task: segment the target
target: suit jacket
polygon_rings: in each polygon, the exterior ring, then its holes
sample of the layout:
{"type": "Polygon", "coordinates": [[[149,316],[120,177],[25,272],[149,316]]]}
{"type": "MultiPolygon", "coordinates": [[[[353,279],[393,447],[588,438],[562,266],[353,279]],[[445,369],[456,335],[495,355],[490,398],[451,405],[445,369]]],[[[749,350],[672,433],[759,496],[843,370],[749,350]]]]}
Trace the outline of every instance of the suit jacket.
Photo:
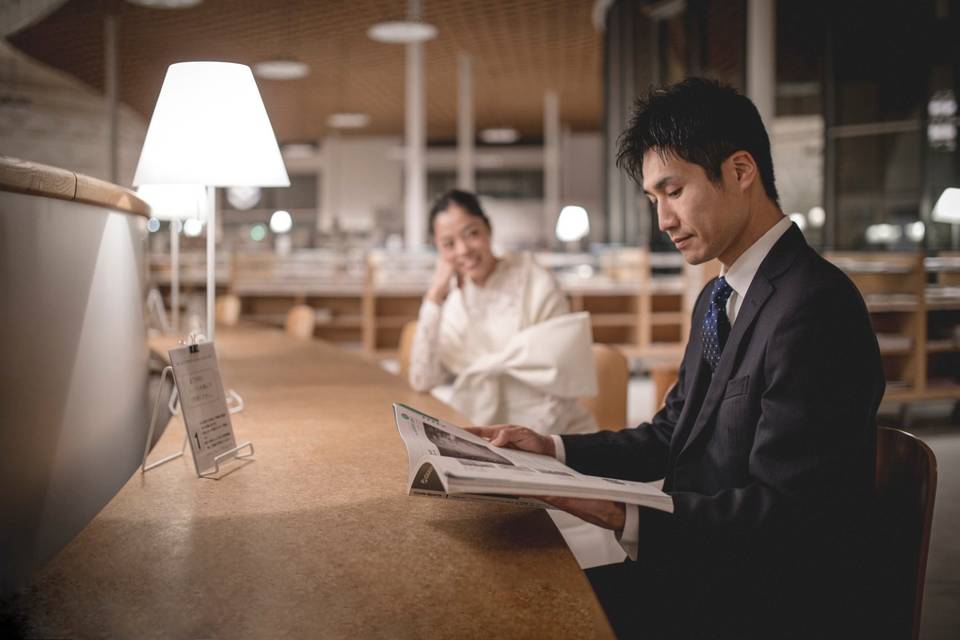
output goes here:
{"type": "Polygon", "coordinates": [[[745,588],[758,597],[784,603],[814,584],[824,593],[823,584],[841,585],[856,570],[848,554],[862,531],[863,517],[872,495],[875,469],[875,415],[885,387],[879,351],[862,297],[847,277],[808,246],[801,232],[792,225],[770,250],[746,293],[715,372],[703,361],[700,328],[707,310],[712,282],[701,292],[694,309],[691,333],[676,383],[651,423],[621,431],[563,437],[567,464],[584,473],[642,481],[665,477],[664,490],[674,497],[675,514],[640,509],[640,552],[683,590],[691,580],[709,592],[743,595],[745,588]]]}

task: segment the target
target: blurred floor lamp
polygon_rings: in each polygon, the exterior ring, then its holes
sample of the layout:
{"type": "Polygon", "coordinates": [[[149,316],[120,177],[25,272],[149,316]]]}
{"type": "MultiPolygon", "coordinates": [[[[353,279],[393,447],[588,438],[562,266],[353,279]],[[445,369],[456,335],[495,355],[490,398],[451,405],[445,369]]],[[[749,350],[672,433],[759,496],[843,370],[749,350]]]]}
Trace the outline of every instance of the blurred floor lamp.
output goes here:
{"type": "Polygon", "coordinates": [[[181,221],[189,219],[205,220],[206,204],[206,194],[203,185],[184,185],[144,184],[137,188],[137,194],[150,204],[153,218],[170,222],[170,273],[172,329],[175,334],[179,332],[179,315],[180,311],[179,292],[179,229],[181,221]]]}
{"type": "Polygon", "coordinates": [[[952,226],[952,232],[951,245],[953,249],[960,248],[960,188],[946,188],[937,201],[931,214],[931,220],[949,224],[952,226]]]}
{"type": "Polygon", "coordinates": [[[221,62],[186,62],[171,65],[168,69],[149,125],[134,180],[134,186],[153,184],[199,185],[207,188],[207,308],[206,339],[213,343],[215,336],[216,256],[216,187],[243,186],[276,187],[290,184],[274,134],[251,70],[245,65],[221,62]]]}

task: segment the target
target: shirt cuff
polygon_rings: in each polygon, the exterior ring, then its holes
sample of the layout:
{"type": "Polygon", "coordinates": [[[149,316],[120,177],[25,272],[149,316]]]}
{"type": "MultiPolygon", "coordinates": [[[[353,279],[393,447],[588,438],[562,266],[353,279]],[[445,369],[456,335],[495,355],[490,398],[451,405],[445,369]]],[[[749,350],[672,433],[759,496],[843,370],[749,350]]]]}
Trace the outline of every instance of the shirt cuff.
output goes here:
{"type": "Polygon", "coordinates": [[[617,537],[619,544],[627,554],[631,560],[636,561],[638,554],[639,532],[639,506],[630,504],[625,504],[625,522],[623,530],[617,537]]]}
{"type": "Polygon", "coordinates": [[[556,459],[562,463],[565,463],[565,449],[563,441],[560,436],[555,434],[551,434],[550,436],[553,440],[555,449],[555,455],[556,459]]]}

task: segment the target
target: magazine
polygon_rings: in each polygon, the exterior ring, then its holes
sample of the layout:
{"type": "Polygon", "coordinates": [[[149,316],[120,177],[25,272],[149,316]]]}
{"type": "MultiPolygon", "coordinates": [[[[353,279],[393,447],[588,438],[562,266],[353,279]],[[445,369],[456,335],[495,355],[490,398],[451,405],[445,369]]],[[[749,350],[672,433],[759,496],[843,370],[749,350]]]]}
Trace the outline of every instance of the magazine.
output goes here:
{"type": "Polygon", "coordinates": [[[647,483],[585,475],[573,470],[554,458],[513,449],[494,447],[486,440],[454,425],[445,422],[402,404],[394,403],[393,408],[397,426],[407,450],[409,467],[408,483],[410,495],[504,502],[532,507],[553,508],[535,496],[551,496],[609,500],[673,512],[672,498],[653,485],[647,483]]]}

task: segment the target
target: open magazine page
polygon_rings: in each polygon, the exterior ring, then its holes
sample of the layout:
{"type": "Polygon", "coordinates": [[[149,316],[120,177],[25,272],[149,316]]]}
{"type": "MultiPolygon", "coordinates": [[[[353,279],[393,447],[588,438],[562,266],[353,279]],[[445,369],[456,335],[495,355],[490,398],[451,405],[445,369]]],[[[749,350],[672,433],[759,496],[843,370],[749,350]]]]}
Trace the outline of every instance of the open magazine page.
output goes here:
{"type": "Polygon", "coordinates": [[[494,448],[487,441],[468,432],[403,405],[395,404],[395,410],[398,428],[407,447],[410,460],[411,487],[428,488],[449,493],[547,496],[551,495],[614,500],[672,511],[672,499],[657,488],[646,483],[588,476],[576,472],[554,458],[511,449],[494,448]]]}
{"type": "Polygon", "coordinates": [[[500,454],[507,454],[513,457],[517,454],[543,459],[548,466],[564,466],[554,459],[494,448],[487,441],[460,428],[396,402],[393,406],[397,426],[408,453],[409,472],[408,483],[412,494],[501,502],[537,508],[544,508],[550,506],[542,501],[524,498],[510,493],[500,492],[496,495],[486,495],[476,492],[460,495],[449,492],[445,482],[445,461],[449,461],[455,465],[490,464],[514,467],[514,461],[500,454]]]}
{"type": "Polygon", "coordinates": [[[516,471],[530,470],[579,475],[554,458],[517,450],[494,447],[486,440],[458,427],[401,404],[393,404],[399,432],[406,446],[411,470],[426,456],[440,456],[466,462],[483,463],[493,468],[502,467],[516,471]]]}

